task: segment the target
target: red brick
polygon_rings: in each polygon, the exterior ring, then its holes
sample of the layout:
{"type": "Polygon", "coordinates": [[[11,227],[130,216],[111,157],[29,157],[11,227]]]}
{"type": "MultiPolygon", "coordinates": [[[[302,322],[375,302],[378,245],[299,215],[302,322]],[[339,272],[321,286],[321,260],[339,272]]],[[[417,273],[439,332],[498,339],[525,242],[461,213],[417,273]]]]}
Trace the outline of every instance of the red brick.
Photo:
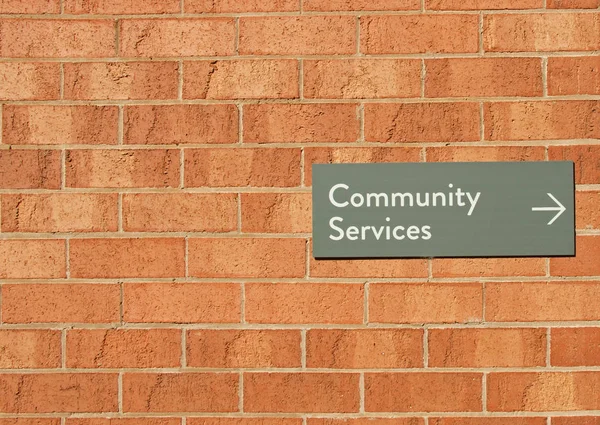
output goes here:
{"type": "Polygon", "coordinates": [[[426,0],[425,5],[425,10],[479,10],[486,9],[491,10],[514,9],[540,9],[544,7],[544,0],[426,0]]]}
{"type": "Polygon", "coordinates": [[[61,180],[61,170],[60,151],[54,150],[18,150],[10,149],[8,150],[0,150],[0,188],[5,189],[56,189],[60,188],[61,180]]]}
{"type": "Polygon", "coordinates": [[[356,104],[258,104],[244,106],[244,132],[243,139],[244,143],[267,143],[300,142],[324,143],[339,142],[356,142],[359,138],[359,123],[356,104]]]}
{"type": "Polygon", "coordinates": [[[432,425],[547,425],[546,417],[516,417],[510,416],[512,417],[461,417],[429,418],[429,424],[432,425]]]}
{"type": "Polygon", "coordinates": [[[152,231],[161,232],[228,232],[237,230],[237,194],[198,194],[186,193],[164,194],[124,194],[123,199],[123,227],[125,231],[144,232],[152,231]]]}
{"type": "Polygon", "coordinates": [[[307,418],[308,425],[424,425],[424,418],[384,418],[362,417],[360,418],[351,418],[347,419],[337,418],[307,418]]]}
{"type": "Polygon", "coordinates": [[[571,372],[565,373],[551,372],[529,373],[490,373],[487,378],[488,400],[487,406],[490,411],[560,411],[583,410],[597,410],[600,406],[600,399],[596,396],[600,390],[600,372],[571,372]]]}
{"type": "Polygon", "coordinates": [[[115,56],[115,27],[113,22],[109,20],[70,20],[14,19],[2,19],[0,23],[0,54],[4,57],[75,57],[94,58],[115,56]]]}
{"type": "Polygon", "coordinates": [[[298,62],[294,60],[216,60],[214,61],[197,61],[184,63],[184,74],[183,97],[187,99],[253,99],[282,98],[286,99],[299,97],[299,77],[298,62]]]}
{"type": "Polygon", "coordinates": [[[238,143],[238,108],[234,105],[137,105],[135,106],[126,106],[124,110],[124,144],[209,144],[238,143]]]}
{"type": "Polygon", "coordinates": [[[159,62],[150,61],[142,62],[64,63],[64,98],[76,100],[145,100],[150,99],[155,100],[178,99],[178,62],[159,62]]]}
{"type": "Polygon", "coordinates": [[[20,417],[18,418],[0,418],[0,425],[60,425],[61,421],[61,418],[34,418],[20,417]]]}
{"type": "Polygon", "coordinates": [[[493,162],[500,161],[545,161],[545,148],[541,146],[488,146],[482,147],[460,146],[448,146],[446,147],[432,147],[426,149],[426,156],[427,162],[470,162],[489,161],[493,162]]]}
{"type": "Polygon", "coordinates": [[[286,368],[301,367],[300,332],[296,330],[208,330],[193,330],[187,332],[187,365],[191,367],[232,368],[286,368]]]}
{"type": "Polygon", "coordinates": [[[186,0],[184,7],[186,13],[224,13],[247,12],[290,12],[299,10],[299,3],[295,0],[186,0]]]}
{"type": "MultiPolygon", "coordinates": [[[[552,9],[584,9],[586,8],[591,9],[600,8],[600,0],[547,0],[547,8],[552,9]]],[[[554,425],[554,421],[560,418],[553,419],[553,425],[554,425]]]]}
{"type": "Polygon", "coordinates": [[[359,411],[359,375],[347,373],[339,374],[327,373],[244,373],[244,411],[249,412],[321,412],[326,413],[330,412],[341,413],[359,411]]]}
{"type": "Polygon", "coordinates": [[[140,368],[163,367],[179,367],[181,355],[181,331],[177,329],[95,329],[79,330],[75,329],[68,331],[66,349],[67,367],[72,368],[140,368]]]}
{"type": "Polygon", "coordinates": [[[250,323],[318,323],[331,324],[336,323],[343,324],[363,322],[363,299],[364,289],[362,284],[349,284],[303,283],[295,284],[247,283],[245,289],[246,300],[245,307],[245,318],[250,323]]]}
{"type": "Polygon", "coordinates": [[[357,39],[355,18],[350,16],[282,16],[280,17],[260,17],[244,18],[240,19],[239,38],[239,53],[243,55],[317,55],[352,54],[356,52],[357,39]]]}
{"type": "Polygon", "coordinates": [[[69,194],[63,193],[61,194],[39,194],[3,195],[1,199],[2,218],[1,229],[5,232],[108,232],[117,230],[117,194],[69,194]]]}
{"type": "Polygon", "coordinates": [[[369,289],[369,322],[376,323],[455,323],[478,322],[482,320],[482,286],[478,283],[447,283],[443,284],[423,283],[372,283],[369,289]]]}
{"type": "Polygon", "coordinates": [[[14,285],[4,285],[2,289],[2,318],[5,323],[107,323],[119,321],[120,290],[118,285],[112,284],[18,284],[14,285]]]}
{"type": "Polygon", "coordinates": [[[0,100],[57,100],[60,96],[60,63],[38,63],[30,62],[24,63],[8,62],[6,63],[0,63],[0,80],[4,83],[0,85],[0,100]]]}
{"type": "Polygon", "coordinates": [[[60,0],[31,0],[27,1],[19,0],[4,0],[0,5],[0,13],[5,14],[35,14],[60,13],[60,0]]]}
{"type": "Polygon", "coordinates": [[[600,275],[600,236],[580,236],[576,238],[576,257],[556,257],[550,259],[550,275],[555,276],[595,276],[600,275]]]}
{"type": "Polygon", "coordinates": [[[125,412],[232,412],[238,410],[238,374],[222,373],[165,373],[161,374],[137,373],[123,375],[123,408],[125,412]]]}
{"type": "Polygon", "coordinates": [[[550,146],[548,150],[549,160],[570,160],[574,161],[575,169],[575,180],[576,184],[600,184],[600,146],[596,145],[587,146],[583,145],[578,146],[550,146]]]}
{"type": "Polygon", "coordinates": [[[557,57],[548,59],[548,94],[553,95],[596,95],[600,94],[600,57],[596,56],[588,57],[557,57]]]}
{"type": "Polygon", "coordinates": [[[526,328],[506,328],[470,329],[430,329],[429,334],[429,367],[523,367],[546,366],[546,329],[526,328]]]}
{"type": "Polygon", "coordinates": [[[15,145],[80,144],[117,144],[118,108],[110,106],[25,106],[5,105],[2,112],[2,119],[5,124],[3,130],[3,143],[15,145]]]}
{"type": "Polygon", "coordinates": [[[380,11],[420,10],[420,0],[303,0],[303,11],[310,11],[367,11],[371,10],[380,11]]]}
{"type": "Polygon", "coordinates": [[[335,148],[331,147],[315,148],[308,147],[304,149],[304,164],[305,186],[312,186],[312,163],[319,163],[323,164],[334,163],[349,163],[394,162],[419,162],[421,159],[421,148],[392,147],[373,147],[357,148],[353,147],[349,148],[343,147],[335,148]]]}
{"type": "Polygon", "coordinates": [[[365,54],[435,53],[473,53],[478,51],[479,38],[478,31],[478,17],[474,15],[437,15],[383,15],[360,17],[360,30],[361,34],[360,51],[365,54]]]}
{"type": "Polygon", "coordinates": [[[427,260],[421,259],[389,260],[380,259],[372,260],[317,260],[311,257],[310,264],[310,277],[333,278],[337,277],[354,278],[415,278],[427,276],[427,260]]]}
{"type": "Polygon", "coordinates": [[[139,2],[132,0],[64,0],[64,7],[65,13],[72,14],[149,14],[176,13],[180,12],[180,0],[147,0],[143,2],[139,2]]]}
{"type": "Polygon", "coordinates": [[[361,368],[406,368],[423,367],[423,331],[415,329],[363,329],[359,330],[341,329],[310,329],[307,334],[306,340],[307,360],[307,367],[316,368],[337,368],[342,369],[361,368]]]}
{"type": "Polygon", "coordinates": [[[396,104],[365,104],[365,138],[367,142],[459,142],[478,141],[480,137],[479,125],[480,121],[479,105],[475,103],[460,102],[462,103],[418,103],[396,104]]]}
{"type": "Polygon", "coordinates": [[[600,328],[588,328],[551,328],[551,364],[554,366],[600,366],[600,328]]]}
{"type": "Polygon", "coordinates": [[[0,330],[0,351],[3,355],[0,358],[0,368],[7,369],[16,368],[20,369],[29,368],[58,368],[61,364],[61,332],[57,330],[15,329],[0,330]]]}
{"type": "Polygon", "coordinates": [[[35,240],[31,239],[25,240],[7,239],[9,240],[0,240],[0,279],[20,279],[43,278],[62,278],[66,277],[65,240],[35,240]]]}
{"type": "Polygon", "coordinates": [[[551,420],[552,425],[600,425],[600,416],[579,416],[575,417],[571,416],[572,417],[553,417],[551,420]]]}
{"type": "Polygon", "coordinates": [[[242,232],[251,233],[308,233],[312,232],[311,221],[311,193],[242,193],[241,198],[241,214],[242,232]]]}
{"type": "Polygon", "coordinates": [[[383,59],[346,59],[342,60],[328,60],[304,61],[304,96],[308,98],[394,98],[417,97],[421,96],[421,74],[422,68],[420,60],[383,59]]]}
{"type": "Polygon", "coordinates": [[[301,149],[274,149],[270,148],[258,149],[222,148],[218,149],[193,149],[185,151],[185,187],[291,187],[300,186],[301,171],[300,167],[301,149]]]}
{"type": "Polygon", "coordinates": [[[505,52],[532,51],[591,51],[600,49],[600,14],[586,13],[539,13],[537,14],[496,14],[484,16],[483,44],[486,51],[505,52]]]}
{"type": "Polygon", "coordinates": [[[600,101],[591,101],[584,100],[580,101],[515,102],[489,103],[484,104],[485,128],[485,136],[487,140],[538,140],[561,139],[592,139],[600,137],[600,130],[596,124],[600,118],[600,101]]]}
{"type": "Polygon", "coordinates": [[[598,209],[598,205],[600,205],[600,191],[587,191],[583,192],[579,191],[575,193],[576,221],[576,229],[600,229],[600,209],[598,209]]]}
{"type": "Polygon", "coordinates": [[[0,375],[0,392],[2,396],[0,400],[0,412],[5,413],[75,413],[118,412],[117,387],[118,375],[101,373],[87,374],[59,373],[49,374],[6,374],[0,375]]]}
{"type": "Polygon", "coordinates": [[[306,240],[298,238],[201,238],[188,240],[189,276],[208,278],[243,277],[257,277],[268,278],[272,277],[289,278],[305,277],[306,247],[306,240]]]}
{"type": "Polygon", "coordinates": [[[415,412],[432,411],[436,412],[449,411],[481,411],[481,383],[482,375],[477,373],[365,373],[365,411],[370,412],[415,412]],[[396,391],[401,388],[407,389],[404,391],[396,391]]]}
{"type": "Polygon", "coordinates": [[[155,277],[183,277],[185,273],[184,257],[185,253],[184,238],[128,238],[126,239],[71,239],[70,244],[70,264],[71,276],[77,278],[113,278],[122,277],[126,278],[155,277]]]}
{"type": "Polygon", "coordinates": [[[597,320],[597,311],[590,307],[589,301],[600,297],[600,282],[577,282],[561,281],[559,282],[493,283],[486,283],[486,320],[502,322],[561,321],[572,321],[597,320]]]}
{"type": "Polygon", "coordinates": [[[525,96],[541,96],[543,91],[542,86],[542,72],[541,59],[537,58],[476,58],[472,59],[439,59],[425,60],[426,71],[425,86],[425,97],[472,97],[525,96]]]}
{"type": "Polygon", "coordinates": [[[434,277],[450,278],[473,277],[489,277],[512,276],[546,276],[546,260],[543,258],[505,258],[443,259],[439,258],[432,261],[432,272],[434,277]]]}
{"type": "Polygon", "coordinates": [[[239,323],[241,315],[241,292],[240,285],[227,283],[128,283],[124,285],[124,320],[128,322],[171,323],[239,323]]]}
{"type": "Polygon", "coordinates": [[[128,19],[120,21],[120,55],[127,57],[156,57],[230,55],[235,54],[235,28],[234,19],[230,18],[214,19],[179,19],[128,19]]]}
{"type": "Polygon", "coordinates": [[[179,187],[180,155],[178,150],[172,149],[168,150],[162,149],[134,150],[121,149],[117,150],[71,150],[66,152],[66,187],[98,188],[175,187],[179,187]]]}
{"type": "MultiPolygon", "coordinates": [[[[182,419],[173,417],[169,418],[154,417],[136,418],[78,418],[66,417],[66,425],[180,425],[182,419]]],[[[30,424],[33,425],[39,425],[37,424],[30,424]]],[[[41,425],[47,425],[45,424],[38,424],[41,425]]]]}

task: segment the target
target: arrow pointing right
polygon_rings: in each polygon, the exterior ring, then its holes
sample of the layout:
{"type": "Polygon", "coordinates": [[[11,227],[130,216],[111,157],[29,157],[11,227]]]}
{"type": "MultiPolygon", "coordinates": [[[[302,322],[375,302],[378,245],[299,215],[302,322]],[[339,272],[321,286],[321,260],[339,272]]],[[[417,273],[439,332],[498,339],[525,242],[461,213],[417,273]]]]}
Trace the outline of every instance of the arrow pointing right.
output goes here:
{"type": "Polygon", "coordinates": [[[557,214],[546,224],[551,225],[563,214],[566,209],[563,204],[558,201],[551,193],[547,193],[547,194],[557,205],[557,207],[532,207],[532,211],[557,211],[557,214]]]}

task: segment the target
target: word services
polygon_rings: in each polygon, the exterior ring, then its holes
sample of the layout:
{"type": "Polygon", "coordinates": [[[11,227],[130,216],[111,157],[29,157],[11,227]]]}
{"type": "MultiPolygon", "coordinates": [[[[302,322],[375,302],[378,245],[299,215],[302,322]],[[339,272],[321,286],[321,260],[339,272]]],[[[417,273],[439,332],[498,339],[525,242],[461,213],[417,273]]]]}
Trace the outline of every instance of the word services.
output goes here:
{"type": "Polygon", "coordinates": [[[575,248],[573,163],[568,161],[553,162],[437,163],[339,164],[313,164],[313,253],[316,258],[373,258],[527,256],[574,255],[575,248]]]}

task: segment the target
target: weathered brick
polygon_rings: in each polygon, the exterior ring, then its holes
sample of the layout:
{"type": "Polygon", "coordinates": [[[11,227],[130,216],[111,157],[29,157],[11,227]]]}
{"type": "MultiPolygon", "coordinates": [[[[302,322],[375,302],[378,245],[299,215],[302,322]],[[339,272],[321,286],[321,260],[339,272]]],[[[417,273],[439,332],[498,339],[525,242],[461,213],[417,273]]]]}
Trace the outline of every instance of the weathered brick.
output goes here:
{"type": "Polygon", "coordinates": [[[361,34],[360,47],[361,52],[365,54],[435,53],[473,53],[478,51],[479,38],[478,33],[478,17],[474,15],[436,15],[387,15],[366,16],[360,18],[360,30],[361,34]]]}
{"type": "Polygon", "coordinates": [[[5,105],[1,114],[4,124],[2,139],[5,144],[19,145],[62,144],[117,144],[118,108],[106,106],[25,106],[5,105]]]}
{"type": "Polygon", "coordinates": [[[24,240],[10,239],[0,240],[0,279],[20,279],[43,278],[62,278],[66,277],[65,240],[32,239],[24,240]]]}
{"type": "Polygon", "coordinates": [[[588,328],[551,328],[551,364],[554,366],[600,366],[600,328],[586,327],[588,328]]]}
{"type": "Polygon", "coordinates": [[[304,96],[308,98],[398,98],[419,97],[421,93],[421,61],[408,59],[346,59],[342,60],[328,60],[304,61],[304,96]]]}
{"type": "Polygon", "coordinates": [[[546,366],[546,329],[528,328],[492,328],[488,329],[429,329],[429,367],[523,367],[546,366]]]}
{"type": "Polygon", "coordinates": [[[439,59],[425,60],[426,71],[425,86],[425,97],[459,97],[538,96],[543,95],[542,80],[542,64],[540,58],[477,58],[475,59],[439,59]]]}
{"type": "Polygon", "coordinates": [[[600,129],[596,124],[600,119],[600,101],[588,100],[580,101],[513,102],[491,103],[484,104],[485,130],[486,140],[537,140],[560,139],[592,139],[600,137],[600,129]]]}
{"type": "MultiPolygon", "coordinates": [[[[432,425],[546,425],[547,421],[545,417],[516,417],[513,416],[509,417],[456,417],[434,418],[429,418],[429,424],[432,425]]],[[[554,421],[552,425],[556,425],[554,421]]]]}
{"type": "Polygon", "coordinates": [[[600,57],[596,56],[590,56],[588,57],[558,57],[548,58],[548,95],[596,95],[600,94],[600,57]]]}
{"type": "Polygon", "coordinates": [[[3,83],[0,86],[0,100],[54,100],[60,97],[60,63],[40,63],[30,62],[24,63],[10,62],[0,63],[0,79],[3,83]]]}
{"type": "Polygon", "coordinates": [[[339,329],[312,329],[307,332],[306,340],[307,360],[307,367],[316,368],[334,368],[338,369],[365,368],[411,368],[423,366],[423,331],[415,329],[363,329],[359,330],[339,329]]]}
{"type": "Polygon", "coordinates": [[[243,193],[241,196],[241,216],[242,232],[251,233],[311,233],[311,206],[312,202],[310,193],[243,193]]]}
{"type": "Polygon", "coordinates": [[[578,236],[576,239],[576,257],[556,257],[550,259],[550,275],[555,276],[596,276],[600,275],[600,236],[578,236]]]}
{"type": "Polygon", "coordinates": [[[179,79],[177,62],[160,62],[149,61],[145,62],[130,62],[64,63],[64,98],[76,100],[156,100],[177,99],[179,79]]]}
{"type": "Polygon", "coordinates": [[[245,318],[250,323],[322,323],[326,324],[337,323],[363,323],[363,303],[364,287],[359,284],[343,284],[305,283],[295,284],[247,283],[245,290],[246,299],[245,308],[245,318]]]}
{"type": "Polygon", "coordinates": [[[114,23],[109,20],[66,20],[44,19],[22,19],[0,19],[0,54],[4,57],[16,58],[21,57],[62,57],[66,58],[75,57],[94,58],[115,56],[115,30],[114,23]]]}
{"type": "Polygon", "coordinates": [[[0,5],[0,13],[5,14],[51,14],[60,12],[60,0],[31,0],[27,1],[17,0],[4,0],[0,5]]]}
{"type": "Polygon", "coordinates": [[[177,323],[239,323],[241,315],[241,290],[239,284],[223,283],[126,283],[124,287],[124,320],[128,322],[139,322],[160,323],[164,322],[177,323]]]}
{"type": "Polygon", "coordinates": [[[208,329],[187,331],[187,365],[191,367],[232,368],[292,368],[301,366],[300,332],[296,330],[213,330],[208,329]]]}
{"type": "Polygon", "coordinates": [[[333,278],[337,277],[352,278],[410,278],[427,277],[428,273],[427,268],[427,260],[423,259],[416,259],[388,260],[384,259],[362,260],[317,260],[311,257],[310,264],[310,276],[319,278],[333,278]]]}
{"type": "Polygon", "coordinates": [[[231,55],[235,53],[235,28],[234,19],[230,18],[206,19],[187,19],[179,18],[177,19],[126,19],[120,21],[120,55],[128,57],[154,57],[231,55]]]}
{"type": "MultiPolygon", "coordinates": [[[[552,9],[594,9],[600,7],[600,0],[547,0],[547,8],[552,9]]],[[[555,418],[557,419],[553,419],[553,423],[557,420],[560,418],[555,418]]],[[[560,425],[559,423],[556,424],[560,425]]]]}
{"type": "Polygon", "coordinates": [[[0,358],[0,368],[7,369],[16,368],[20,369],[29,368],[58,368],[61,364],[61,332],[57,330],[27,329],[5,329],[0,331],[0,352],[2,355],[0,358]]]}
{"type": "Polygon", "coordinates": [[[365,138],[367,142],[459,142],[478,141],[480,137],[479,123],[480,119],[479,104],[470,102],[463,102],[459,103],[417,103],[395,104],[365,104],[365,138]]]}
{"type": "Polygon", "coordinates": [[[244,411],[249,412],[321,412],[326,413],[330,412],[341,413],[359,411],[359,375],[348,373],[339,374],[329,373],[244,373],[244,411]]]}
{"type": "Polygon", "coordinates": [[[597,205],[600,205],[600,191],[577,191],[575,194],[576,220],[576,228],[589,230],[592,229],[600,229],[600,210],[597,205]]]}
{"type": "Polygon", "coordinates": [[[191,425],[302,425],[302,418],[258,417],[257,418],[245,416],[246,417],[188,417],[187,422],[191,425]]]}
{"type": "Polygon", "coordinates": [[[134,105],[124,107],[124,144],[209,144],[238,143],[238,108],[234,105],[134,105]]]}
{"type": "Polygon", "coordinates": [[[119,321],[120,290],[117,284],[103,284],[99,285],[83,284],[16,284],[14,285],[4,285],[2,289],[2,319],[6,323],[107,323],[119,321]]]}
{"type": "Polygon", "coordinates": [[[368,11],[372,10],[377,11],[419,10],[421,5],[419,0],[303,0],[303,11],[368,11]]]}
{"type": "Polygon", "coordinates": [[[147,0],[143,2],[139,2],[135,0],[64,0],[64,6],[65,13],[72,14],[149,14],[178,13],[180,10],[180,0],[147,0]]]}
{"type": "MultiPolygon", "coordinates": [[[[80,418],[66,417],[66,425],[180,425],[182,419],[175,417],[168,418],[160,417],[155,417],[133,418],[128,417],[122,418],[123,417],[101,418],[80,418]]],[[[45,424],[30,424],[33,425],[47,425],[45,424]]]]}
{"type": "Polygon", "coordinates": [[[359,122],[356,105],[352,104],[259,104],[255,105],[245,105],[243,110],[244,124],[244,130],[243,139],[244,143],[266,143],[305,142],[320,143],[343,142],[356,142],[359,138],[359,122]]]}
{"type": "Polygon", "coordinates": [[[350,16],[286,16],[284,17],[260,17],[244,18],[240,19],[239,38],[239,53],[243,55],[317,55],[352,54],[356,52],[356,27],[355,18],[350,16]]]}
{"type": "Polygon", "coordinates": [[[66,152],[66,187],[96,188],[175,187],[179,187],[180,157],[179,151],[174,149],[123,150],[71,150],[66,152]]]}
{"type": "Polygon", "coordinates": [[[81,278],[110,278],[171,277],[183,277],[185,273],[185,243],[183,238],[138,238],[112,239],[71,239],[70,244],[70,269],[72,277],[81,278]]]}
{"type": "Polygon", "coordinates": [[[237,230],[237,194],[205,194],[179,193],[177,194],[124,194],[123,199],[123,227],[125,231],[144,232],[180,232],[184,231],[195,232],[228,232],[237,230]]]}
{"type": "Polygon", "coordinates": [[[427,162],[472,162],[489,161],[493,162],[500,161],[541,161],[545,160],[545,148],[542,146],[487,146],[483,147],[459,146],[449,146],[445,147],[430,147],[426,149],[426,156],[427,162]]]}
{"type": "Polygon", "coordinates": [[[102,373],[53,373],[49,374],[0,374],[0,386],[2,393],[0,400],[0,413],[75,413],[118,412],[117,385],[118,375],[102,373]]]}
{"type": "Polygon", "coordinates": [[[299,3],[295,0],[186,0],[184,6],[186,13],[224,13],[247,12],[290,12],[299,10],[299,3]]]}
{"type": "Polygon", "coordinates": [[[253,99],[280,98],[287,99],[299,97],[299,77],[298,62],[294,60],[223,60],[184,62],[184,74],[183,97],[187,99],[253,99]]]}
{"type": "Polygon", "coordinates": [[[539,9],[544,7],[544,0],[425,0],[425,10],[480,10],[484,9],[491,10],[516,9],[539,9]]]}
{"type": "Polygon", "coordinates": [[[301,173],[300,168],[301,149],[278,148],[250,149],[221,148],[219,149],[193,149],[185,151],[185,187],[289,187],[300,186],[301,173]]]}
{"type": "Polygon", "coordinates": [[[549,160],[569,160],[574,161],[575,171],[575,180],[576,184],[600,184],[600,168],[598,165],[600,162],[600,146],[596,145],[574,145],[572,146],[550,146],[548,150],[549,160]]]}
{"type": "Polygon", "coordinates": [[[66,363],[68,368],[140,368],[163,367],[180,367],[181,349],[181,331],[177,329],[153,329],[149,330],[141,329],[74,329],[67,332],[66,349],[66,363]]]}
{"type": "Polygon", "coordinates": [[[372,283],[369,289],[369,322],[376,323],[456,323],[477,322],[482,321],[482,285],[478,283],[410,284],[412,283],[372,283]]]}
{"type": "Polygon", "coordinates": [[[490,373],[487,378],[487,389],[488,401],[487,406],[490,411],[559,411],[582,410],[596,410],[600,405],[600,400],[596,395],[600,390],[600,373],[584,371],[560,373],[556,372],[522,373],[490,373]]]}
{"type": "Polygon", "coordinates": [[[360,418],[352,418],[348,419],[340,418],[308,418],[307,423],[310,425],[424,425],[424,418],[404,418],[400,417],[394,418],[384,418],[362,417],[360,418]]]}
{"type": "Polygon", "coordinates": [[[551,420],[552,425],[600,425],[600,416],[569,416],[567,417],[553,417],[551,420]]]}
{"type": "Polygon", "coordinates": [[[16,418],[14,417],[12,418],[0,418],[0,425],[60,425],[61,421],[61,418],[34,418],[20,417],[16,418]]]}
{"type": "Polygon", "coordinates": [[[538,51],[591,51],[600,49],[600,14],[586,13],[539,13],[537,14],[496,14],[484,16],[483,42],[485,51],[503,52],[538,51]]]}
{"type": "Polygon", "coordinates": [[[0,188],[5,189],[56,189],[60,188],[61,180],[61,168],[60,151],[54,150],[30,150],[12,149],[6,150],[2,149],[0,152],[0,188]]]}
{"type": "Polygon", "coordinates": [[[117,194],[69,194],[63,193],[61,194],[39,194],[3,195],[1,199],[2,219],[1,230],[5,232],[108,232],[117,230],[117,194]]]}
{"type": "Polygon", "coordinates": [[[516,282],[500,283],[486,283],[486,321],[509,322],[556,321],[580,321],[597,319],[597,311],[589,308],[589,300],[595,299],[600,296],[600,282],[576,282],[563,281],[559,282],[534,282],[520,283],[516,282]]]}
{"type": "Polygon", "coordinates": [[[230,412],[238,410],[238,374],[222,373],[128,373],[123,376],[123,408],[125,412],[230,412]]]}
{"type": "Polygon", "coordinates": [[[370,412],[413,412],[432,411],[436,412],[447,411],[481,411],[482,407],[481,394],[481,386],[482,375],[478,373],[365,373],[365,411],[370,412]],[[411,390],[403,391],[395,391],[399,388],[406,388],[411,390]],[[452,397],[447,396],[452,393],[452,397]]]}
{"type": "Polygon", "coordinates": [[[546,260],[543,258],[481,258],[459,259],[447,259],[437,258],[432,261],[432,273],[434,277],[452,278],[469,277],[489,277],[512,276],[546,276],[546,260]]]}

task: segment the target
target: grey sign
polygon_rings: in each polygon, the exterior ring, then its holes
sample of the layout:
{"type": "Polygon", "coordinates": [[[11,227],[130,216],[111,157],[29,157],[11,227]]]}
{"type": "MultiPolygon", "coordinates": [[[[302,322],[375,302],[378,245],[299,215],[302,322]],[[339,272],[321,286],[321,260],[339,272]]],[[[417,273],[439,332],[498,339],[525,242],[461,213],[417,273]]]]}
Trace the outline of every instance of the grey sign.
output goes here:
{"type": "Polygon", "coordinates": [[[313,164],[313,250],[315,258],[361,258],[565,256],[575,255],[574,196],[574,164],[570,161],[553,162],[410,163],[348,164],[313,164]]]}

